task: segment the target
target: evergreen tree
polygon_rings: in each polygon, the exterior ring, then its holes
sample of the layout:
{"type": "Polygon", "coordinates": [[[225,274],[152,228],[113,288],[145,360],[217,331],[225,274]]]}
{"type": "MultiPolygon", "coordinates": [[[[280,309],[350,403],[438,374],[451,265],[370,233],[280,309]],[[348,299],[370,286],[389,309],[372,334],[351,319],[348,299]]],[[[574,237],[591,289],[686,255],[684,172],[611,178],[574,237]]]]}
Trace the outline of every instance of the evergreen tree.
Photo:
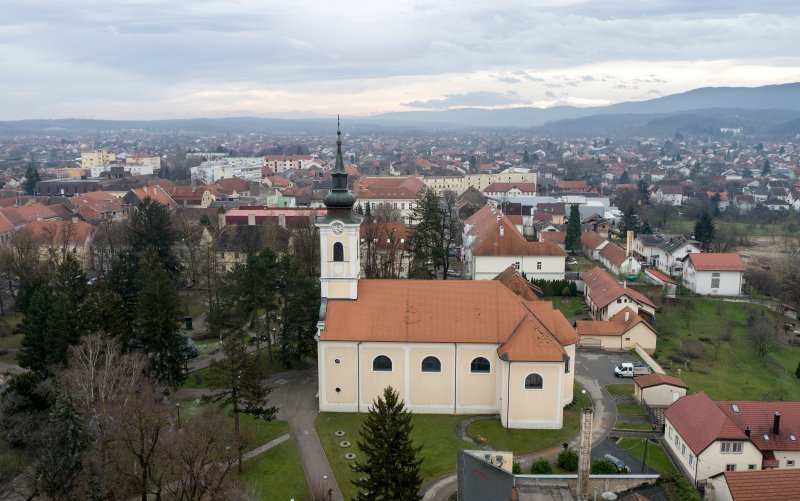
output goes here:
{"type": "Polygon", "coordinates": [[[373,222],[373,218],[371,210],[371,204],[367,203],[365,211],[364,214],[365,218],[365,222],[369,223],[373,222]]]}
{"type": "Polygon", "coordinates": [[[797,378],[800,378],[800,360],[796,369],[795,374],[797,378]]]}
{"type": "Polygon", "coordinates": [[[710,252],[712,244],[715,238],[715,226],[713,221],[707,212],[704,212],[697,221],[694,228],[694,237],[700,244],[701,249],[705,252],[710,252]]]}
{"type": "Polygon", "coordinates": [[[388,386],[383,392],[383,396],[374,401],[363,423],[358,444],[359,449],[364,453],[365,461],[356,461],[356,469],[362,478],[353,482],[359,489],[358,499],[363,501],[420,500],[418,492],[422,482],[420,468],[422,461],[418,454],[422,448],[413,445],[410,435],[413,428],[411,412],[406,409],[397,392],[388,386]]]}
{"type": "Polygon", "coordinates": [[[52,286],[50,312],[47,319],[46,330],[50,336],[48,340],[49,348],[48,363],[52,366],[66,366],[69,346],[78,344],[85,328],[80,308],[87,292],[86,278],[79,263],[72,253],[67,253],[62,263],[58,266],[52,286]]]}
{"type": "Polygon", "coordinates": [[[525,148],[523,154],[523,163],[526,164],[526,165],[531,163],[530,155],[527,149],[528,148],[525,148]]]}
{"type": "Polygon", "coordinates": [[[764,161],[763,167],[761,173],[762,176],[766,176],[770,174],[771,170],[771,166],[769,161],[768,159],[764,161]]]}
{"type": "Polygon", "coordinates": [[[280,357],[289,364],[294,360],[298,365],[304,356],[312,355],[316,347],[314,339],[320,303],[320,297],[316,279],[304,272],[296,258],[286,253],[279,259],[278,266],[277,289],[281,305],[282,327],[282,333],[280,341],[280,357]]]}
{"type": "Polygon", "coordinates": [[[626,169],[620,177],[619,182],[621,184],[629,184],[630,182],[630,177],[627,170],[626,169]]]}
{"type": "Polygon", "coordinates": [[[444,221],[444,214],[440,197],[434,189],[427,189],[417,201],[412,212],[409,233],[411,262],[409,272],[410,278],[424,278],[428,279],[435,278],[438,270],[444,266],[443,261],[447,258],[443,246],[444,245],[442,232],[444,221]]]}
{"type": "Polygon", "coordinates": [[[139,259],[149,249],[154,250],[159,262],[173,280],[178,276],[179,266],[177,258],[172,250],[177,238],[177,233],[170,213],[167,207],[152,199],[147,198],[137,205],[131,216],[128,231],[129,243],[134,255],[139,259]]]}
{"type": "MultiPolygon", "coordinates": [[[[241,333],[236,333],[226,338],[222,344],[223,359],[211,359],[208,381],[209,387],[216,390],[208,399],[230,409],[234,419],[235,436],[240,437],[240,414],[246,414],[256,419],[273,420],[277,412],[277,408],[268,406],[268,397],[272,389],[264,384],[265,375],[257,359],[247,352],[249,337],[241,333]]],[[[242,451],[240,447],[239,454],[239,469],[241,470],[242,451]]]]}
{"type": "Polygon", "coordinates": [[[23,186],[26,195],[36,195],[36,185],[41,179],[38,172],[36,168],[32,166],[28,166],[25,173],[25,180],[23,186]]]}
{"type": "Polygon", "coordinates": [[[651,234],[654,232],[646,219],[640,228],[638,233],[641,234],[651,234]]]}
{"type": "Polygon", "coordinates": [[[635,206],[631,205],[624,211],[620,227],[621,232],[620,235],[625,238],[627,231],[633,231],[636,236],[638,229],[638,217],[635,210],[635,206]]]}
{"type": "Polygon", "coordinates": [[[82,458],[89,445],[89,439],[85,427],[84,421],[68,395],[60,395],[56,401],[50,414],[47,425],[44,431],[40,449],[41,455],[36,466],[37,479],[42,490],[52,499],[71,499],[71,492],[82,467],[82,458]]]}
{"type": "Polygon", "coordinates": [[[27,307],[18,328],[18,332],[22,334],[21,350],[19,356],[19,363],[21,367],[29,369],[35,373],[45,375],[49,373],[49,361],[50,333],[47,328],[50,324],[48,320],[50,312],[51,296],[49,288],[45,286],[39,286],[32,290],[30,296],[27,307]]]}
{"type": "Polygon", "coordinates": [[[642,204],[650,204],[650,193],[647,184],[643,179],[638,182],[639,197],[642,204]]]}
{"type": "Polygon", "coordinates": [[[566,231],[565,242],[565,246],[568,251],[575,251],[580,249],[581,224],[579,208],[577,204],[572,204],[570,208],[570,213],[566,231]]]}
{"type": "Polygon", "coordinates": [[[471,170],[473,170],[477,169],[477,165],[478,165],[477,159],[475,155],[471,155],[469,161],[469,165],[471,170]]]}
{"type": "Polygon", "coordinates": [[[168,386],[179,385],[185,377],[183,370],[183,349],[185,345],[185,339],[180,332],[181,311],[177,292],[158,258],[154,250],[148,250],[142,258],[136,278],[136,288],[137,292],[135,308],[136,316],[133,327],[134,337],[131,344],[146,353],[150,362],[149,371],[155,380],[168,386]]]}

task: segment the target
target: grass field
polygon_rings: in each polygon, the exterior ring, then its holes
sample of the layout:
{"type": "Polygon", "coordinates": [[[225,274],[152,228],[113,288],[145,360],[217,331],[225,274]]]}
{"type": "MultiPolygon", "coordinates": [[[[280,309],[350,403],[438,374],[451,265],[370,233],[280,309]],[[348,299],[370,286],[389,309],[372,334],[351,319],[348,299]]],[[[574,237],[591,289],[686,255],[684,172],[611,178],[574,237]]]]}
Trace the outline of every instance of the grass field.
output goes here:
{"type": "MultiPolygon", "coordinates": [[[[206,388],[208,384],[206,380],[210,372],[210,368],[206,368],[190,373],[187,377],[182,387],[185,388],[206,388]]],[[[268,355],[265,351],[262,351],[260,358],[260,363],[266,377],[267,376],[282,371],[287,370],[282,361],[278,360],[277,356],[274,356],[271,362],[268,355]]]]}
{"type": "MultiPolygon", "coordinates": [[[[255,448],[266,443],[279,436],[289,432],[289,427],[286,421],[277,420],[267,421],[253,418],[244,414],[240,414],[240,425],[243,431],[249,435],[253,442],[247,445],[250,449],[255,448]]],[[[197,399],[184,399],[180,401],[181,406],[180,411],[183,419],[188,417],[198,415],[203,405],[218,405],[212,402],[203,402],[197,403],[197,399]]],[[[233,418],[231,415],[230,420],[231,430],[233,427],[233,418]]]]}
{"type": "Polygon", "coordinates": [[[647,415],[647,411],[643,407],[639,405],[618,405],[617,410],[618,414],[639,415],[647,415]]]}
{"type": "Polygon", "coordinates": [[[609,384],[605,385],[605,389],[612,395],[634,395],[634,384],[609,384]]]}
{"type": "Polygon", "coordinates": [[[552,301],[555,306],[563,313],[565,317],[571,317],[585,313],[584,305],[582,297],[571,297],[566,299],[561,296],[549,296],[542,298],[546,301],[552,301]]]}
{"type": "MultiPolygon", "coordinates": [[[[786,223],[761,224],[753,223],[747,223],[715,219],[714,222],[716,228],[724,231],[729,229],[739,234],[748,235],[754,237],[769,237],[773,236],[778,237],[785,234],[787,230],[786,223]]],[[[665,230],[671,232],[682,233],[689,236],[693,233],[696,220],[687,218],[680,216],[673,216],[668,219],[665,230]]]]}
{"type": "Polygon", "coordinates": [[[615,424],[614,429],[621,430],[651,431],[652,427],[650,423],[632,422],[623,422],[617,421],[615,424]]]}
{"type": "Polygon", "coordinates": [[[686,311],[679,305],[665,305],[657,319],[656,327],[661,333],[656,356],[659,363],[669,366],[668,372],[672,375],[678,375],[687,383],[690,392],[702,390],[708,394],[710,398],[720,400],[800,400],[800,381],[795,377],[794,372],[800,359],[800,346],[782,344],[778,351],[767,355],[765,363],[759,360],[747,336],[747,321],[748,311],[762,312],[770,318],[775,318],[772,312],[760,306],[703,299],[692,299],[692,308],[686,311]],[[729,332],[733,340],[721,344],[718,356],[715,352],[712,341],[729,332]],[[689,348],[698,353],[696,358],[690,359],[687,371],[680,351],[689,348]],[[671,357],[678,359],[672,362],[671,357]]]}
{"type": "Polygon", "coordinates": [[[240,477],[247,487],[252,499],[265,500],[306,500],[309,496],[309,490],[303,468],[293,440],[289,440],[242,464],[245,469],[240,477]]]}
{"type": "MultiPolygon", "coordinates": [[[[456,471],[456,454],[458,450],[475,448],[474,444],[461,440],[455,433],[455,426],[469,415],[446,415],[414,414],[413,419],[414,428],[411,435],[415,443],[423,447],[421,454],[423,458],[422,469],[423,481],[427,481],[456,471]]],[[[365,414],[323,412],[318,415],[315,426],[319,437],[345,499],[351,499],[358,493],[351,481],[357,478],[357,474],[350,470],[350,466],[353,462],[345,459],[344,454],[350,452],[357,454],[363,460],[356,444],[359,437],[359,433],[365,414]],[[351,447],[343,448],[338,445],[343,439],[352,443],[351,447]],[[338,430],[345,430],[346,436],[336,437],[333,433],[338,430]]]]}
{"type": "Polygon", "coordinates": [[[6,349],[13,348],[17,349],[21,348],[21,344],[23,335],[21,334],[16,334],[14,335],[0,337],[0,349],[6,349]]]}
{"type": "MultiPolygon", "coordinates": [[[[661,445],[651,441],[647,448],[647,465],[656,470],[661,474],[676,473],[675,468],[661,445]]],[[[621,448],[641,461],[644,456],[645,443],[642,439],[623,438],[616,444],[621,448]]],[[[636,470],[631,473],[641,473],[636,470]]]]}

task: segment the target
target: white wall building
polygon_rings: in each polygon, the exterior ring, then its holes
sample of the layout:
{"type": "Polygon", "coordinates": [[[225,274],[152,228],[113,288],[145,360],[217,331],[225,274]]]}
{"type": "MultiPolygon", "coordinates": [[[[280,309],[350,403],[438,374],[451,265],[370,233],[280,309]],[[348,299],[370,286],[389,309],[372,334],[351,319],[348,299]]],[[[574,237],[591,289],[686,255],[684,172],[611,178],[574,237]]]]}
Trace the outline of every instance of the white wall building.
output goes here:
{"type": "Polygon", "coordinates": [[[693,253],[688,255],[683,272],[683,285],[695,293],[703,295],[737,296],[741,294],[743,283],[743,274],[747,269],[738,253],[693,253]]]}

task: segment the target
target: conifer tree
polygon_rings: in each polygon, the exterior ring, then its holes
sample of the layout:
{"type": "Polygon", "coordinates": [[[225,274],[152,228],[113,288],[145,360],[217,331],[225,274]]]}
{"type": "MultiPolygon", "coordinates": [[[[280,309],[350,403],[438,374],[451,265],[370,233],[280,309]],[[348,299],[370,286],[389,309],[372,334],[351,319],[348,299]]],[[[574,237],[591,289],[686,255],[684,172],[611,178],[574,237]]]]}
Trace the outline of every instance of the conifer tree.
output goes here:
{"type": "Polygon", "coordinates": [[[41,455],[36,466],[37,474],[37,479],[41,489],[52,499],[70,499],[76,479],[81,471],[83,455],[89,445],[89,438],[85,428],[85,423],[69,396],[65,394],[58,397],[52,409],[44,432],[40,449],[41,455]]]}
{"type": "Polygon", "coordinates": [[[25,176],[25,180],[23,184],[24,189],[26,195],[35,195],[36,185],[41,179],[39,175],[38,171],[34,166],[30,166],[26,168],[25,176]]]}
{"type": "Polygon", "coordinates": [[[565,246],[568,251],[572,251],[579,250],[580,246],[581,228],[581,222],[579,208],[577,204],[572,204],[570,208],[570,212],[565,239],[565,246]]]}
{"type": "Polygon", "coordinates": [[[361,478],[353,483],[359,488],[358,500],[363,501],[417,500],[421,498],[418,493],[422,482],[420,467],[423,460],[418,456],[422,447],[414,446],[410,434],[413,428],[411,412],[406,409],[397,392],[392,387],[387,387],[384,392],[373,404],[362,426],[358,447],[365,454],[365,462],[356,461],[356,468],[361,478]]]}
{"type": "Polygon", "coordinates": [[[444,213],[439,195],[434,189],[427,189],[416,202],[411,217],[411,224],[409,231],[411,262],[409,273],[409,278],[435,278],[438,270],[444,266],[444,261],[447,257],[443,245],[442,230],[444,223],[444,213]]]}
{"type": "Polygon", "coordinates": [[[18,330],[23,336],[21,344],[21,351],[19,357],[20,367],[27,368],[36,373],[44,375],[48,374],[49,343],[48,318],[50,313],[51,297],[49,289],[45,286],[39,286],[31,292],[29,301],[18,330]]]}
{"type": "Polygon", "coordinates": [[[154,250],[160,263],[172,279],[177,277],[179,269],[179,263],[172,248],[177,238],[177,233],[168,208],[162,204],[147,197],[143,202],[138,204],[132,214],[128,228],[128,234],[130,245],[134,255],[139,259],[149,249],[154,250]]]}
{"type": "Polygon", "coordinates": [[[694,228],[694,237],[700,244],[701,248],[704,252],[708,252],[711,250],[711,246],[715,238],[715,226],[711,217],[707,212],[704,212],[697,221],[694,228]]]}

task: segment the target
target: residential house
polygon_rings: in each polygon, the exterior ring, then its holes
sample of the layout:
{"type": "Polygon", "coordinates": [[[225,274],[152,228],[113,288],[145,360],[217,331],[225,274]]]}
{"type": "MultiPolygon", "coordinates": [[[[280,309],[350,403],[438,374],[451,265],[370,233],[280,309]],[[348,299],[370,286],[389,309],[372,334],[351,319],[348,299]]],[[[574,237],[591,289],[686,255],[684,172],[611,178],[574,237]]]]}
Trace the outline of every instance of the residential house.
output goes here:
{"type": "Polygon", "coordinates": [[[556,187],[557,191],[564,193],[584,193],[590,191],[591,188],[588,185],[585,180],[567,181],[563,180],[556,183],[556,187]]]}
{"type": "Polygon", "coordinates": [[[654,198],[657,203],[663,203],[675,206],[680,206],[683,202],[684,197],[683,190],[680,185],[663,185],[658,188],[654,194],[654,198]]]}
{"type": "Polygon", "coordinates": [[[694,482],[702,482],[722,472],[745,471],[778,468],[798,468],[800,464],[800,402],[724,401],[714,402],[703,391],[680,398],[665,411],[665,439],[667,449],[683,472],[694,482]]]}
{"type": "Polygon", "coordinates": [[[503,200],[515,197],[528,196],[532,197],[536,195],[536,183],[492,183],[483,190],[483,194],[487,197],[493,198],[497,200],[503,200]]]}
{"type": "Polygon", "coordinates": [[[582,232],[580,239],[581,247],[583,252],[586,257],[592,260],[599,261],[602,249],[610,243],[606,238],[597,233],[590,231],[582,232]]]}
{"type": "Polygon", "coordinates": [[[608,269],[617,274],[638,274],[641,269],[641,266],[638,260],[628,253],[622,248],[613,243],[609,243],[600,250],[599,257],[599,261],[608,269]]]}
{"type": "Polygon", "coordinates": [[[657,331],[630,307],[625,307],[606,321],[580,320],[576,321],[576,330],[580,338],[579,346],[590,348],[598,348],[609,351],[629,351],[639,346],[650,354],[655,353],[657,342],[657,331]]]}
{"type": "Polygon", "coordinates": [[[410,217],[417,202],[425,188],[425,184],[420,178],[413,176],[405,177],[361,177],[356,184],[356,192],[362,206],[369,206],[373,215],[377,215],[382,210],[396,211],[406,224],[410,223],[410,217]]]}
{"type": "Polygon", "coordinates": [[[466,269],[470,278],[474,280],[487,280],[492,279],[508,267],[512,266],[529,279],[564,280],[566,253],[557,244],[550,242],[528,242],[509,218],[492,204],[487,204],[465,221],[463,240],[466,269]]]}
{"type": "Polygon", "coordinates": [[[171,209],[175,209],[179,206],[165,189],[159,186],[144,186],[140,188],[133,188],[127,193],[123,199],[128,206],[132,206],[142,202],[147,199],[150,199],[160,203],[171,209]]]}
{"type": "Polygon", "coordinates": [[[685,382],[681,379],[677,377],[654,372],[650,374],[636,377],[634,379],[635,386],[634,397],[640,404],[650,407],[667,407],[671,405],[680,398],[685,396],[688,388],[685,382]]]}
{"type": "Polygon", "coordinates": [[[538,242],[550,242],[554,243],[560,247],[561,249],[565,249],[565,245],[566,231],[546,231],[538,234],[538,242]]]}
{"type": "Polygon", "coordinates": [[[73,221],[42,220],[32,222],[26,225],[23,231],[27,232],[35,238],[38,243],[41,257],[47,262],[54,263],[58,262],[68,253],[72,253],[85,269],[89,269],[92,262],[92,239],[94,226],[84,221],[79,220],[73,221]]]}
{"type": "Polygon", "coordinates": [[[683,269],[686,256],[690,253],[698,253],[702,252],[697,241],[686,239],[683,235],[673,234],[640,234],[633,238],[633,255],[642,262],[671,276],[680,275],[683,269]]]}
{"type": "Polygon", "coordinates": [[[726,471],[711,477],[710,484],[705,485],[706,501],[747,501],[786,500],[797,499],[800,492],[800,469],[772,469],[766,470],[726,471]]]}
{"type": "Polygon", "coordinates": [[[655,318],[655,304],[643,294],[627,286],[627,282],[619,283],[616,278],[600,267],[595,267],[583,274],[583,278],[585,286],[585,298],[592,317],[596,320],[608,320],[619,312],[628,307],[652,324],[655,318]]]}
{"type": "Polygon", "coordinates": [[[743,283],[743,275],[747,268],[738,253],[692,253],[687,256],[682,276],[684,286],[693,292],[703,295],[737,296],[741,294],[743,283]]]}
{"type": "Polygon", "coordinates": [[[87,221],[121,221],[127,219],[127,211],[121,199],[113,194],[102,191],[95,191],[73,197],[71,200],[75,208],[77,213],[87,221]]]}
{"type": "Polygon", "coordinates": [[[540,203],[535,206],[533,218],[535,220],[546,220],[551,222],[556,225],[560,225],[564,224],[567,218],[565,203],[540,203]]]}

